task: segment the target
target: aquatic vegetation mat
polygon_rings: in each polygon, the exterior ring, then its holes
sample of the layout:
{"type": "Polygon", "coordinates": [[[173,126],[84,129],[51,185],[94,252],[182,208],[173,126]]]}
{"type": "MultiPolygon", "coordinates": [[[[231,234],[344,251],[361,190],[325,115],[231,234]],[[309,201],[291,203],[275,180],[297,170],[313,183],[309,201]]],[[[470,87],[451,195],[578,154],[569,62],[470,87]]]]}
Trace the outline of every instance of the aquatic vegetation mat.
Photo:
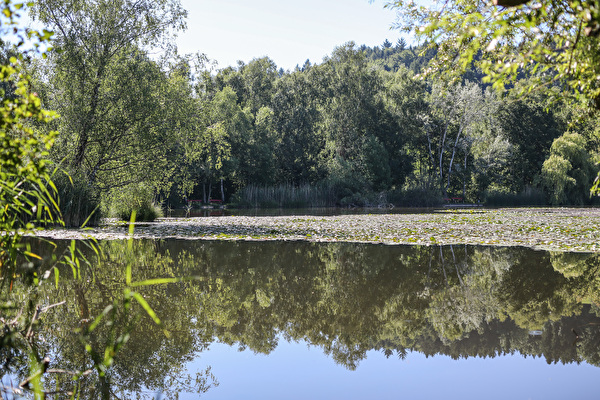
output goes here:
{"type": "MultiPolygon", "coordinates": [[[[187,218],[163,218],[151,223],[135,224],[134,238],[162,239],[167,238],[217,240],[300,240],[320,242],[330,241],[391,244],[432,245],[467,244],[476,245],[521,246],[537,249],[561,251],[600,252],[600,209],[592,208],[581,209],[571,208],[530,208],[526,209],[470,210],[441,210],[430,213],[406,214],[374,214],[327,216],[293,216],[259,217],[237,216],[187,218]]],[[[38,235],[60,239],[82,239],[90,237],[102,240],[121,239],[128,238],[129,230],[126,223],[110,220],[98,228],[73,230],[59,229],[40,231],[38,235]]]]}

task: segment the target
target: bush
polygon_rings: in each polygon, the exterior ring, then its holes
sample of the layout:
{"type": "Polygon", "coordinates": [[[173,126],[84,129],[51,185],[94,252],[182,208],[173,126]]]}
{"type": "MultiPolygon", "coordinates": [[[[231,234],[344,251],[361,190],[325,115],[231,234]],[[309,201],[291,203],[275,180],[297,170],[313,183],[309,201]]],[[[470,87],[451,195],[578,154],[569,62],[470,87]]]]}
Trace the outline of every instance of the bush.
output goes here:
{"type": "Polygon", "coordinates": [[[354,193],[344,197],[338,203],[343,207],[369,207],[374,206],[375,202],[374,195],[372,194],[358,193],[354,193]]]}
{"type": "Polygon", "coordinates": [[[388,197],[391,203],[399,207],[436,207],[443,204],[443,198],[439,190],[428,188],[409,188],[411,189],[399,190],[394,190],[389,193],[388,197]]]}
{"type": "Polygon", "coordinates": [[[586,141],[584,137],[575,133],[566,133],[553,141],[550,151],[550,155],[545,161],[542,168],[542,180],[549,195],[549,199],[553,205],[581,205],[590,203],[589,188],[593,185],[593,181],[597,174],[593,158],[586,149],[586,141]]]}
{"type": "Polygon", "coordinates": [[[135,211],[135,221],[151,222],[158,218],[163,216],[162,208],[153,202],[153,191],[143,183],[140,184],[134,184],[118,189],[114,189],[110,194],[107,203],[108,215],[123,220],[129,221],[133,212],[135,211]]]}

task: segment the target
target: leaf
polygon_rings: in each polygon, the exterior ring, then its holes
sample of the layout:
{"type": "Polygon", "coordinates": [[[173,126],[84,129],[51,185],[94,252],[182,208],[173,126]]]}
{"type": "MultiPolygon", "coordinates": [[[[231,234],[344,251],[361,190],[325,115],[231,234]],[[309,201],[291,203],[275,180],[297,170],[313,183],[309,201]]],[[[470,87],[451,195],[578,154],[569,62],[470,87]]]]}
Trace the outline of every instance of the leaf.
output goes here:
{"type": "Polygon", "coordinates": [[[54,267],[55,284],[55,285],[58,290],[59,278],[59,269],[56,267],[54,267]]]}
{"type": "Polygon", "coordinates": [[[98,204],[94,210],[90,213],[86,219],[82,224],[80,228],[81,229],[83,229],[88,223],[91,218],[99,208],[100,206],[100,204],[98,204]]]}
{"type": "Polygon", "coordinates": [[[114,306],[115,305],[108,305],[99,316],[95,318],[94,322],[88,327],[87,332],[90,333],[96,328],[103,318],[104,317],[113,310],[114,306]]]}
{"type": "Polygon", "coordinates": [[[183,278],[157,278],[155,279],[150,279],[142,281],[130,283],[132,287],[146,286],[171,283],[176,283],[180,282],[184,280],[183,278]]]}
{"type": "MultiPolygon", "coordinates": [[[[162,327],[162,323],[154,311],[146,301],[141,294],[140,294],[136,292],[131,292],[131,294],[142,307],[146,312],[154,321],[157,325],[162,327]]],[[[170,333],[165,329],[163,329],[163,332],[168,339],[170,337],[170,333]]]]}
{"type": "Polygon", "coordinates": [[[42,259],[39,255],[32,253],[28,251],[24,251],[24,254],[27,256],[32,257],[37,259],[42,260],[42,259]]]}

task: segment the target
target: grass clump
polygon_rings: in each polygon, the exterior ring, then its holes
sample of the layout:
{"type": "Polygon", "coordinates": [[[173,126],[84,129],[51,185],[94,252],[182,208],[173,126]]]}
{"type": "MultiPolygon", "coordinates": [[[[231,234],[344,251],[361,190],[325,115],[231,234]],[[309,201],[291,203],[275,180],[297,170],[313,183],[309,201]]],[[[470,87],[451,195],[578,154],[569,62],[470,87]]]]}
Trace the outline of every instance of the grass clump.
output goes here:
{"type": "Polygon", "coordinates": [[[59,207],[65,226],[70,227],[79,227],[83,225],[97,225],[102,217],[100,209],[100,197],[97,190],[90,186],[84,176],[77,173],[65,171],[60,171],[53,176],[53,181],[56,187],[59,207]]]}

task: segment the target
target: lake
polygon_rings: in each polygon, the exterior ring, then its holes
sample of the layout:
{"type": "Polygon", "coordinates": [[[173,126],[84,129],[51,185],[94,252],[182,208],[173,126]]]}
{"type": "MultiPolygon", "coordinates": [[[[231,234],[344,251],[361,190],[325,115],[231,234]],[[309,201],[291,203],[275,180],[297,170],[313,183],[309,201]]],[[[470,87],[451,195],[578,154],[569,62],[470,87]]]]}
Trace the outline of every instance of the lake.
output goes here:
{"type": "MultiPolygon", "coordinates": [[[[325,243],[305,241],[224,241],[167,239],[99,240],[96,254],[89,241],[73,242],[89,262],[77,268],[67,263],[60,266],[57,286],[52,273],[36,294],[45,306],[66,302],[46,311],[32,343],[38,354],[48,356],[50,370],[90,372],[74,382],[66,373],[45,374],[44,386],[77,393],[81,398],[98,398],[109,385],[111,398],[132,398],[229,399],[234,398],[291,399],[371,398],[450,399],[546,399],[559,398],[596,399],[600,368],[600,254],[553,252],[518,247],[454,245],[409,246],[360,243],[325,243]],[[135,300],[123,306],[128,265],[131,269],[131,289],[140,292],[163,324],[159,327],[135,300]],[[101,380],[90,359],[104,355],[107,348],[116,354],[101,380]],[[74,330],[85,331],[104,310],[105,316],[83,340],[74,330]],[[162,277],[163,283],[136,286],[135,284],[162,277]]],[[[3,352],[2,384],[7,388],[27,376],[28,343],[22,342],[3,352]]],[[[69,254],[70,241],[58,240],[55,249],[39,239],[30,239],[31,246],[45,258],[32,268],[43,271],[53,257],[69,254]]],[[[26,287],[15,282],[13,292],[31,296],[26,287]]]]}

